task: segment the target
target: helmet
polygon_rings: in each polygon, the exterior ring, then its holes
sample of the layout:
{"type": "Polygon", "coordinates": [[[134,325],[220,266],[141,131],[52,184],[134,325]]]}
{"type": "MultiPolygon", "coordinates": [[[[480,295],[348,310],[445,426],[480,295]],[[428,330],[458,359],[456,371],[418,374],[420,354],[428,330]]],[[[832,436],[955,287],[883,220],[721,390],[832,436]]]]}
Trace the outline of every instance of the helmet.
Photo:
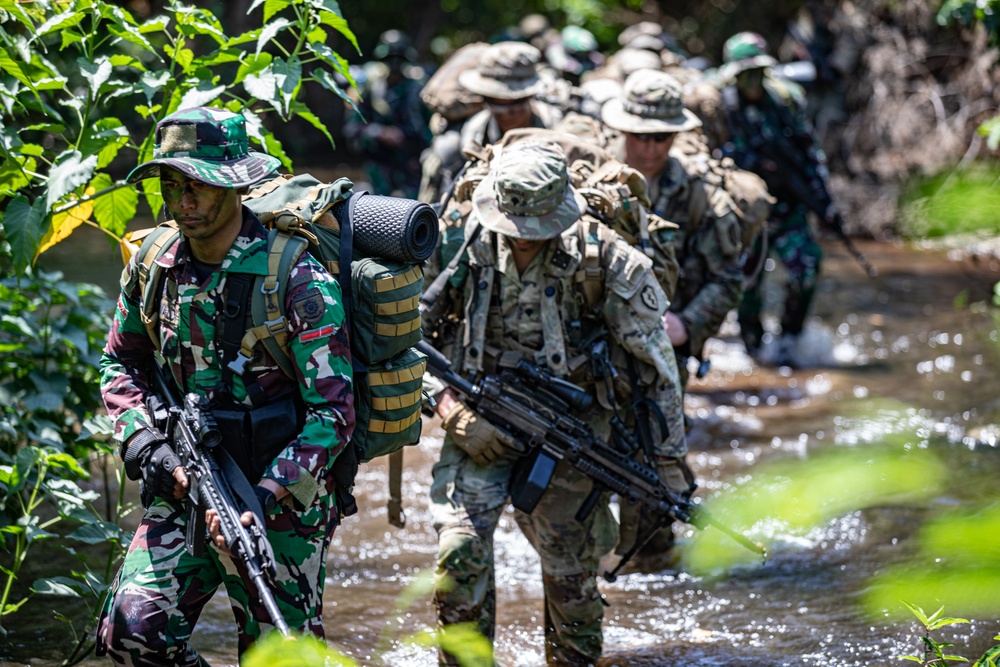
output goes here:
{"type": "Polygon", "coordinates": [[[392,58],[399,58],[413,63],[417,58],[417,54],[408,36],[400,31],[395,29],[391,29],[382,33],[379,38],[378,43],[373,52],[374,57],[378,60],[382,61],[392,58]]]}
{"type": "Polygon", "coordinates": [[[746,70],[772,67],[777,64],[776,60],[768,54],[766,41],[760,34],[752,32],[740,32],[727,39],[723,47],[723,65],[719,70],[720,80],[730,80],[746,70]]]}
{"type": "Polygon", "coordinates": [[[723,61],[727,63],[762,56],[768,56],[768,48],[766,40],[758,33],[746,31],[735,34],[725,41],[723,48],[723,61]]]}

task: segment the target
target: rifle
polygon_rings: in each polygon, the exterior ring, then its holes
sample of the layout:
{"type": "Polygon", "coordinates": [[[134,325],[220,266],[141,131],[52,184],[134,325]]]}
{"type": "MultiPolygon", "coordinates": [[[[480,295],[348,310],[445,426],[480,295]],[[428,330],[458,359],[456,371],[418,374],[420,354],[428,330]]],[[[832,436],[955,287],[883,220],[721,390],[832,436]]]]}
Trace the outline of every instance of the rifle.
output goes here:
{"type": "Polygon", "coordinates": [[[597,437],[588,424],[571,413],[584,413],[590,409],[592,397],[577,385],[553,376],[543,369],[522,360],[515,369],[502,371],[499,375],[488,375],[475,385],[452,371],[448,360],[424,340],[415,346],[428,357],[428,372],[463,395],[470,406],[491,423],[510,432],[528,450],[511,483],[512,504],[518,509],[530,514],[548,486],[557,463],[561,460],[594,481],[592,490],[574,516],[581,522],[593,511],[602,493],[608,491],[618,494],[622,502],[641,503],[655,516],[653,524],[611,571],[603,573],[606,580],[614,581],[619,570],[658,529],[677,519],[701,529],[713,526],[743,546],[767,558],[766,548],[714,519],[705,509],[670,490],[659,478],[655,469],[633,459],[638,444],[617,415],[611,418],[614,446],[597,437]]]}
{"type": "Polygon", "coordinates": [[[189,517],[184,548],[193,556],[201,556],[204,551],[206,530],[205,513],[207,509],[215,510],[221,522],[221,531],[230,554],[245,566],[261,601],[277,630],[285,637],[292,635],[269,587],[275,585],[275,559],[264,529],[263,513],[249,482],[222,446],[222,436],[205,398],[192,392],[185,395],[183,405],[176,397],[159,365],[154,363],[153,378],[157,394],[151,394],[146,403],[154,420],[171,439],[171,444],[190,480],[188,499],[189,517]],[[250,527],[243,526],[240,520],[242,512],[250,510],[256,517],[250,527]]]}

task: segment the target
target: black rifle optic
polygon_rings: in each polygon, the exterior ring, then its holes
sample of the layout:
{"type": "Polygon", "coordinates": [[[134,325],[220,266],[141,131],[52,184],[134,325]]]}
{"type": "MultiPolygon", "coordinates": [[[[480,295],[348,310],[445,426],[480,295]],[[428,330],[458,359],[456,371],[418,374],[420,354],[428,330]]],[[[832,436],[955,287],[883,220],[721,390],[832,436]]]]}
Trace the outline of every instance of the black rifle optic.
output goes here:
{"type": "Polygon", "coordinates": [[[183,404],[179,402],[159,366],[154,364],[154,380],[158,394],[152,394],[146,403],[154,420],[171,439],[171,444],[189,478],[188,517],[185,547],[190,555],[199,556],[203,553],[206,534],[205,510],[212,509],[218,514],[226,546],[235,559],[244,565],[262,603],[276,629],[284,636],[290,636],[290,629],[279,609],[270,587],[275,584],[275,559],[264,529],[263,512],[248,481],[221,445],[222,436],[204,398],[191,392],[185,395],[183,404]],[[248,528],[239,519],[244,511],[254,512],[255,520],[248,528]]]}
{"type": "Polygon", "coordinates": [[[766,559],[766,548],[717,521],[702,507],[673,492],[659,479],[656,470],[635,460],[632,455],[638,447],[620,419],[612,416],[611,423],[617,443],[630,442],[624,447],[617,447],[596,436],[590,426],[572,413],[584,413],[591,408],[592,397],[581,388],[523,360],[519,362],[516,370],[506,370],[497,375],[488,375],[475,385],[453,372],[447,359],[424,340],[415,347],[428,356],[428,369],[431,374],[463,395],[469,405],[492,424],[509,432],[528,450],[511,483],[512,502],[517,509],[531,513],[546,489],[558,461],[563,461],[592,480],[595,486],[575,515],[581,522],[593,511],[602,493],[608,491],[615,493],[625,502],[643,504],[654,518],[653,524],[611,571],[603,573],[606,580],[614,581],[618,572],[644,543],[660,528],[677,519],[701,529],[712,526],[766,559]]]}

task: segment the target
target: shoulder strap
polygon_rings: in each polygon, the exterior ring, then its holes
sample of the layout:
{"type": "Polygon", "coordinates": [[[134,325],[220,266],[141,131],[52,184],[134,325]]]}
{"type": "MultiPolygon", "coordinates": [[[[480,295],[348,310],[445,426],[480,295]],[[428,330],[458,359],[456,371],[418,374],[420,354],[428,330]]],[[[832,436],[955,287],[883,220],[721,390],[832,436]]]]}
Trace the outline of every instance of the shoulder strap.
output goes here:
{"type": "Polygon", "coordinates": [[[263,342],[268,352],[287,376],[295,378],[294,368],[291,363],[287,347],[288,322],[284,312],[285,297],[287,292],[287,280],[293,266],[307,249],[309,241],[304,237],[277,229],[271,229],[268,233],[268,272],[266,277],[257,276],[253,285],[251,299],[251,314],[253,326],[244,335],[240,343],[240,352],[228,368],[240,376],[253,355],[253,349],[257,342],[263,342]]]}
{"type": "Polygon", "coordinates": [[[156,261],[172,246],[181,233],[172,219],[156,227],[143,241],[136,255],[136,261],[140,291],[142,296],[141,309],[141,318],[150,339],[157,351],[161,348],[158,332],[159,309],[165,278],[162,268],[156,261]]]}
{"type": "Polygon", "coordinates": [[[584,297],[589,308],[594,309],[600,303],[603,291],[604,271],[601,260],[603,240],[600,233],[601,222],[587,215],[577,225],[579,246],[581,250],[582,258],[575,274],[574,279],[584,297]]]}

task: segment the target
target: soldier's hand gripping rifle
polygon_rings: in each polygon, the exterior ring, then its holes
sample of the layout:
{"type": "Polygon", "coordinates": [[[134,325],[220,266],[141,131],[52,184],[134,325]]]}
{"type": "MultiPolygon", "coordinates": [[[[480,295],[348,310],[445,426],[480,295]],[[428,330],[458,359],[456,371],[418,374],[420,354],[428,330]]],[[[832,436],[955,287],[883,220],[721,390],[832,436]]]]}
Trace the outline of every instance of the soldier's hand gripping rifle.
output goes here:
{"type": "Polygon", "coordinates": [[[271,590],[275,583],[275,559],[265,531],[263,514],[252,488],[238,467],[221,445],[222,436],[204,398],[189,392],[181,403],[167,382],[161,368],[154,364],[154,380],[156,392],[147,401],[151,416],[164,433],[170,438],[170,444],[187,474],[190,483],[188,496],[188,518],[185,547],[190,555],[199,556],[203,553],[206,534],[205,510],[214,510],[220,519],[220,531],[233,558],[244,565],[262,603],[276,629],[284,636],[291,636],[289,627],[278,607],[271,590]],[[244,511],[251,511],[255,518],[248,528],[241,523],[241,516],[244,511]]]}
{"type": "MultiPolygon", "coordinates": [[[[487,375],[475,385],[453,372],[447,359],[424,340],[415,347],[428,356],[428,372],[463,395],[469,405],[492,424],[509,432],[522,444],[528,446],[526,465],[521,466],[511,485],[512,502],[517,509],[531,513],[547,487],[557,463],[560,459],[595,482],[593,489],[576,513],[576,519],[582,521],[593,511],[602,493],[608,491],[618,494],[622,502],[642,503],[656,519],[648,535],[676,519],[702,529],[711,525],[745,547],[766,557],[766,548],[716,520],[699,506],[671,491],[659,478],[656,471],[632,458],[633,448],[626,453],[598,437],[587,423],[571,414],[587,412],[592,401],[591,396],[574,384],[552,376],[542,369],[522,360],[515,370],[506,370],[495,376],[487,375]]],[[[604,578],[613,582],[619,569],[630,559],[645,540],[637,540],[635,545],[604,578]]],[[[621,421],[615,417],[611,421],[619,440],[630,437],[621,421]]]]}

